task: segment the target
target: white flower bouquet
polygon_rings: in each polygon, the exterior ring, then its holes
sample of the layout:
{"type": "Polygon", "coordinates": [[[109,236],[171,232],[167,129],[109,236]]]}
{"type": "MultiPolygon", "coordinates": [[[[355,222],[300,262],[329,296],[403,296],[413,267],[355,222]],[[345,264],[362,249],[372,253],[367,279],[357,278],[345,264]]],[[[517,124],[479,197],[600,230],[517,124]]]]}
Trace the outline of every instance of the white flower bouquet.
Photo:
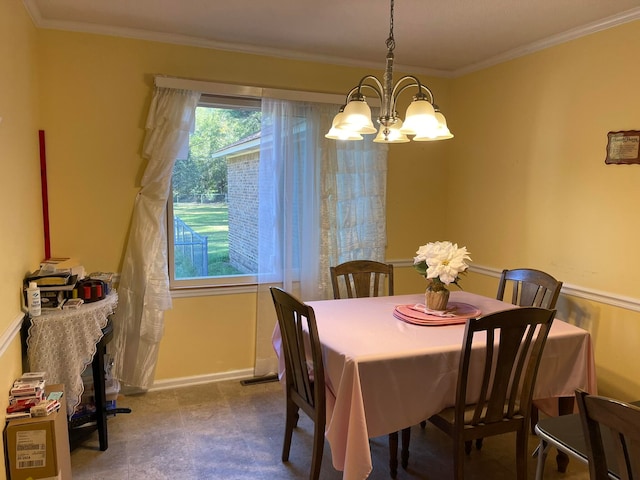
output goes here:
{"type": "Polygon", "coordinates": [[[448,284],[454,284],[459,287],[458,283],[459,275],[467,270],[468,266],[467,261],[472,261],[466,247],[459,248],[458,245],[447,241],[437,241],[419,247],[414,258],[414,268],[422,275],[430,281],[429,288],[434,291],[444,290],[448,284]]]}

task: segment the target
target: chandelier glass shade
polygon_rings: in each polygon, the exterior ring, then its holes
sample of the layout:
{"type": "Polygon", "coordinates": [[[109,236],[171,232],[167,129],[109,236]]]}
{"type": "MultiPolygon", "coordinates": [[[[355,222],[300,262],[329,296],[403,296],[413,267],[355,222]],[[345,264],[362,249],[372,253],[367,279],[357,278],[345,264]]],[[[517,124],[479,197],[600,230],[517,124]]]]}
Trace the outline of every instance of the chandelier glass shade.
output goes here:
{"type": "Polygon", "coordinates": [[[360,80],[357,86],[351,89],[347,95],[345,103],[333,120],[331,129],[325,136],[330,139],[345,140],[362,140],[364,135],[377,133],[374,143],[405,143],[411,141],[407,135],[413,136],[413,141],[431,141],[452,138],[453,134],[448,129],[446,119],[435,103],[432,91],[413,75],[406,75],[393,84],[393,69],[395,42],[393,34],[394,0],[390,0],[390,32],[386,42],[387,50],[385,71],[382,82],[372,75],[367,75],[360,80]],[[397,113],[396,106],[398,97],[408,89],[416,90],[412,100],[406,111],[404,123],[397,113]],[[380,114],[377,119],[378,127],[374,125],[370,108],[362,91],[372,91],[381,101],[380,114]]]}
{"type": "Polygon", "coordinates": [[[336,126],[343,123],[344,115],[343,109],[341,109],[339,113],[335,116],[332,122],[332,126],[328,133],[325,136],[326,138],[340,140],[362,140],[363,138],[361,134],[351,131],[347,129],[340,129],[336,126]]]}

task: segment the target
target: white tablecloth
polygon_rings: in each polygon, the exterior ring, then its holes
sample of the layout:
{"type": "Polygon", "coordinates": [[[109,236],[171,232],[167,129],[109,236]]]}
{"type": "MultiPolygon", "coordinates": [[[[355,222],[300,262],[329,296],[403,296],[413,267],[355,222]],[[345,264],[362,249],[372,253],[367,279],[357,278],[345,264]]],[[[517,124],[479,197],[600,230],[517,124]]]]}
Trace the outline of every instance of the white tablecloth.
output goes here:
{"type": "Polygon", "coordinates": [[[108,317],[116,309],[118,297],[116,292],[112,291],[105,299],[83,305],[77,309],[59,310],[44,313],[40,316],[32,318],[27,340],[30,371],[43,371],[47,373],[46,380],[48,384],[64,384],[68,417],[72,415],[81,398],[84,389],[81,374],[91,362],[96,352],[96,346],[103,336],[102,329],[107,325],[108,317]]]}
{"type": "MultiPolygon", "coordinates": [[[[459,358],[464,332],[464,325],[438,326],[419,326],[406,323],[395,318],[392,313],[396,305],[424,303],[424,294],[400,296],[308,302],[315,312],[325,365],[327,385],[327,420],[326,437],[331,449],[334,468],[342,471],[345,480],[365,479],[372,469],[371,457],[368,439],[394,432],[413,425],[454,404],[459,358]]],[[[596,392],[595,368],[590,336],[586,331],[562,321],[555,320],[545,348],[533,398],[573,396],[575,388],[596,392]]],[[[511,304],[465,292],[452,291],[450,301],[467,303],[479,307],[483,314],[513,308],[511,304]]],[[[279,330],[274,331],[274,346],[280,354],[279,330]]]]}

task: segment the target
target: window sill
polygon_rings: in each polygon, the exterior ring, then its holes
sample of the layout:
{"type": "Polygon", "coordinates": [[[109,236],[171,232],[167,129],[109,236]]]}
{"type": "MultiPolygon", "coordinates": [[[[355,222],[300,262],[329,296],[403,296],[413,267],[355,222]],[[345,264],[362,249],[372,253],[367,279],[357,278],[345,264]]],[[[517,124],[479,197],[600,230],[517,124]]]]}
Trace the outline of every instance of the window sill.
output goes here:
{"type": "Polygon", "coordinates": [[[257,284],[246,284],[244,285],[225,285],[192,287],[171,288],[171,298],[184,298],[208,296],[241,294],[250,293],[257,293],[257,284]]]}

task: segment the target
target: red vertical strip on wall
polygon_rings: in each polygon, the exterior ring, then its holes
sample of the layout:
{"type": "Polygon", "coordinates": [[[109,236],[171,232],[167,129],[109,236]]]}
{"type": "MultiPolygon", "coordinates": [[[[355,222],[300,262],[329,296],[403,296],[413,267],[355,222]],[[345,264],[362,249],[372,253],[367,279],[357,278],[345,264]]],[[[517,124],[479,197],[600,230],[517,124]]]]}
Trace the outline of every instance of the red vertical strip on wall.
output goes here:
{"type": "Polygon", "coordinates": [[[39,130],[39,143],[40,161],[41,183],[43,218],[44,235],[45,259],[51,258],[50,243],[49,216],[48,207],[48,191],[47,184],[46,161],[45,133],[44,130],[39,130]]]}

